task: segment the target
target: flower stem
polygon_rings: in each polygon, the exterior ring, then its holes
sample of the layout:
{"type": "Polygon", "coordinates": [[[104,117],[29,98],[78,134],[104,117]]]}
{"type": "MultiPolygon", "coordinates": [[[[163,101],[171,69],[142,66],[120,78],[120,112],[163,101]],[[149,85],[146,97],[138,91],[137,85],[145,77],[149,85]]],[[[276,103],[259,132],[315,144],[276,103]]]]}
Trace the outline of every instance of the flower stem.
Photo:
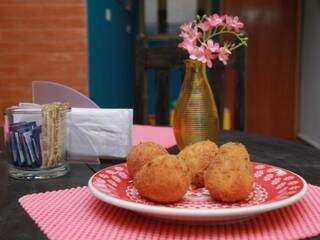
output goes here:
{"type": "Polygon", "coordinates": [[[226,30],[225,31],[223,27],[220,31],[216,32],[215,32],[208,37],[209,38],[211,38],[218,35],[225,34],[231,34],[237,37],[237,39],[241,42],[238,44],[234,47],[229,49],[231,51],[243,45],[247,46],[246,42],[243,37],[242,39],[237,33],[236,33],[232,31],[226,30]]]}

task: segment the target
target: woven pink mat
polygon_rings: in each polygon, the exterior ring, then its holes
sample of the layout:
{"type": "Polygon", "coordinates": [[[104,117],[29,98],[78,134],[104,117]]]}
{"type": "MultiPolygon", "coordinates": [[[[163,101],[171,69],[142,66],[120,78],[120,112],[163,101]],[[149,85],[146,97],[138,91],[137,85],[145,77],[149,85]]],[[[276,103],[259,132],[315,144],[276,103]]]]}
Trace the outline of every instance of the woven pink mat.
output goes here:
{"type": "Polygon", "coordinates": [[[215,226],[174,224],[146,219],[138,214],[109,205],[93,197],[86,187],[82,187],[43,193],[27,195],[20,198],[19,201],[22,206],[50,240],[66,239],[71,240],[75,239],[79,240],[108,239],[146,239],[150,240],[159,239],[255,239],[298,239],[320,235],[320,187],[309,185],[308,193],[297,203],[288,207],[263,214],[249,221],[235,224],[215,226]]]}

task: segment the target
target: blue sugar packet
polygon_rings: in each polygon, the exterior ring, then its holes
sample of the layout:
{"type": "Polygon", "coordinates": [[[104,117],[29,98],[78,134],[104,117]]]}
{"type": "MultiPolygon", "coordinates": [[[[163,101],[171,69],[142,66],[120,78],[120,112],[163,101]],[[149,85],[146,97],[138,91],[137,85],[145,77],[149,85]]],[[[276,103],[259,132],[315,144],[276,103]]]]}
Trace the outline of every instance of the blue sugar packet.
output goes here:
{"type": "Polygon", "coordinates": [[[32,126],[30,125],[26,127],[21,127],[18,129],[17,129],[16,133],[18,133],[18,138],[19,142],[18,145],[18,149],[20,156],[20,160],[24,159],[23,160],[22,166],[28,167],[32,167],[31,157],[27,148],[27,145],[23,135],[23,133],[27,132],[32,130],[32,126]],[[22,156],[21,154],[22,152],[22,156]]]}
{"type": "Polygon", "coordinates": [[[36,162],[37,166],[41,166],[42,162],[41,144],[40,139],[41,130],[41,126],[37,126],[31,130],[31,136],[30,136],[34,153],[35,153],[36,158],[36,162]]]}
{"type": "Polygon", "coordinates": [[[26,161],[24,157],[22,146],[20,140],[19,133],[17,132],[13,132],[13,133],[15,137],[15,143],[19,157],[19,166],[23,167],[24,166],[26,165],[26,161]]]}
{"type": "Polygon", "coordinates": [[[17,166],[20,166],[20,162],[19,153],[17,148],[17,144],[15,142],[15,137],[13,132],[9,132],[9,137],[10,151],[11,157],[12,155],[13,164],[17,166]]]}
{"type": "Polygon", "coordinates": [[[41,162],[39,154],[39,147],[36,142],[34,138],[31,136],[31,142],[33,151],[35,154],[35,160],[37,165],[41,166],[41,162]]]}
{"type": "Polygon", "coordinates": [[[20,133],[19,135],[21,143],[22,143],[22,148],[23,152],[26,162],[27,167],[33,167],[32,164],[31,156],[29,150],[28,151],[28,146],[25,138],[23,134],[25,133],[20,133]]]}
{"type": "Polygon", "coordinates": [[[19,149],[18,145],[20,142],[18,138],[15,133],[20,127],[22,127],[26,126],[27,122],[24,121],[24,122],[13,123],[9,125],[10,146],[11,148],[12,159],[15,165],[21,166],[21,162],[24,162],[24,159],[20,160],[21,151],[19,151],[19,149]]]}
{"type": "Polygon", "coordinates": [[[37,157],[33,146],[32,145],[32,141],[31,137],[32,133],[31,131],[26,131],[28,132],[23,133],[23,136],[25,144],[26,144],[25,147],[29,154],[31,161],[31,166],[34,167],[39,167],[38,164],[37,157]]]}
{"type": "Polygon", "coordinates": [[[32,165],[31,157],[26,147],[26,143],[22,134],[36,127],[36,123],[35,121],[29,122],[24,122],[26,121],[23,122],[13,123],[9,125],[9,126],[10,147],[13,164],[22,167],[31,167],[32,165]]]}

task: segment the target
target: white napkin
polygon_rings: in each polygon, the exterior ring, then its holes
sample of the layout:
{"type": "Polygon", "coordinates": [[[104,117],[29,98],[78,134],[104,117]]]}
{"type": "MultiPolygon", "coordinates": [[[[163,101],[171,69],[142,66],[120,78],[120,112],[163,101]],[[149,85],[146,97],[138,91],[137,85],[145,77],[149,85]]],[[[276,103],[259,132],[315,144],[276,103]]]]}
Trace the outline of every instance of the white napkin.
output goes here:
{"type": "Polygon", "coordinates": [[[79,159],[77,160],[85,159],[89,157],[108,158],[125,158],[132,145],[131,133],[133,118],[133,109],[100,109],[78,108],[72,108],[71,114],[71,118],[69,122],[70,137],[68,149],[71,159],[79,159]]]}

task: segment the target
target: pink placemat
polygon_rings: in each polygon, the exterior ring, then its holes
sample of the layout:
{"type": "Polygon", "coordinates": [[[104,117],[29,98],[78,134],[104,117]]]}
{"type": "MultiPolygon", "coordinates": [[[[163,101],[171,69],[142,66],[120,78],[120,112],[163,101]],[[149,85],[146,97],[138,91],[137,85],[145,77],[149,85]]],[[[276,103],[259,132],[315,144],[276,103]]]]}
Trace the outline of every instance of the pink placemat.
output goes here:
{"type": "Polygon", "coordinates": [[[263,214],[248,221],[236,224],[214,226],[177,224],[160,222],[144,218],[138,214],[109,205],[93,197],[86,187],[82,187],[76,188],[36,194],[26,195],[20,198],[19,202],[48,238],[52,240],[65,239],[71,240],[75,239],[79,240],[108,239],[114,240],[119,239],[146,239],[150,240],[169,239],[259,239],[299,239],[319,235],[320,231],[320,187],[309,185],[308,193],[297,203],[288,207],[263,214]]]}
{"type": "Polygon", "coordinates": [[[176,145],[176,141],[174,136],[173,129],[172,127],[161,127],[155,126],[137,125],[133,125],[132,130],[132,144],[135,145],[139,144],[140,142],[151,141],[159,144],[164,146],[166,148],[172,147],[172,146],[176,145]]]}

